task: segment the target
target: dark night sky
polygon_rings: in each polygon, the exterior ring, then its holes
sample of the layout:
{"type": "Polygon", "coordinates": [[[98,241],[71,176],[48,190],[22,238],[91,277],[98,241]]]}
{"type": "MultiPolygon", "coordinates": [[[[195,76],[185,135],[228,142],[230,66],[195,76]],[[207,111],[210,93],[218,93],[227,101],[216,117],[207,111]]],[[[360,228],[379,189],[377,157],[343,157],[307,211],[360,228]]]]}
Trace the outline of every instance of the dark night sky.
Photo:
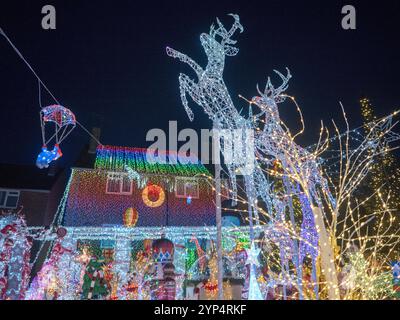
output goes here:
{"type": "MultiPolygon", "coordinates": [[[[231,18],[224,15],[231,12],[239,14],[246,31],[236,37],[241,52],[235,57],[226,59],[225,80],[237,107],[246,108],[246,104],[237,97],[238,92],[247,97],[255,96],[257,83],[264,84],[273,69],[283,70],[287,65],[293,76],[288,92],[296,97],[304,113],[307,132],[303,139],[303,144],[312,144],[317,138],[320,120],[340,119],[339,99],[343,102],[353,127],[361,124],[358,100],[363,93],[370,97],[379,116],[400,108],[399,72],[400,68],[399,53],[400,5],[399,1],[278,1],[122,1],[39,1],[3,0],[0,6],[0,25],[34,67],[62,104],[70,108],[85,126],[101,125],[102,131],[102,144],[146,147],[145,137],[148,130],[154,128],[168,128],[168,120],[177,120],[179,128],[210,128],[210,121],[194,103],[195,121],[190,123],[180,101],[177,78],[180,71],[194,77],[189,68],[167,56],[164,49],[167,45],[188,54],[204,66],[206,60],[199,41],[199,34],[207,31],[217,15],[230,28],[231,18]],[[357,31],[344,31],[341,27],[341,7],[347,3],[357,7],[357,31]],[[41,7],[46,4],[53,4],[57,10],[57,31],[44,31],[41,27],[41,7]]],[[[19,163],[34,163],[41,146],[37,81],[4,40],[0,38],[1,141],[0,162],[19,163]]],[[[64,156],[59,162],[63,165],[70,165],[89,138],[81,129],[76,129],[62,146],[64,156]]],[[[283,104],[280,109],[283,116],[293,128],[298,127],[297,114],[291,104],[283,104]]],[[[44,93],[45,103],[52,103],[51,99],[44,93]]]]}

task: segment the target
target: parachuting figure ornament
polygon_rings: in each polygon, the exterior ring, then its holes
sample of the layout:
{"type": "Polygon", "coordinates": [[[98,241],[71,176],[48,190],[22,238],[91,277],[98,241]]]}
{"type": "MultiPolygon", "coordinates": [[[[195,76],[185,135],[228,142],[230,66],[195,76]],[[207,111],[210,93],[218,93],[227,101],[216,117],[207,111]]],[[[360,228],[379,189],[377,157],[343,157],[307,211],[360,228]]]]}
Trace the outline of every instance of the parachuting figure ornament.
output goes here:
{"type": "Polygon", "coordinates": [[[42,135],[42,148],[37,158],[36,164],[39,169],[48,168],[48,167],[52,161],[55,161],[61,157],[62,153],[60,147],[61,142],[70,134],[78,123],[85,131],[91,135],[82,125],[77,122],[74,114],[68,109],[60,105],[57,100],[48,88],[43,82],[38,75],[3,30],[4,29],[0,28],[0,35],[2,35],[22,60],[29,68],[38,81],[39,87],[39,100],[41,109],[40,116],[42,135]],[[41,87],[43,86],[57,104],[42,108],[41,103],[41,87]],[[55,123],[55,132],[51,134],[50,138],[46,139],[46,129],[51,123],[55,123]],[[53,142],[55,140],[52,151],[48,149],[48,144],[53,142]]]}
{"type": "Polygon", "coordinates": [[[60,105],[51,105],[41,109],[40,115],[43,145],[41,153],[38,155],[36,164],[39,169],[47,168],[52,161],[55,161],[61,157],[62,153],[60,147],[61,142],[72,132],[76,125],[76,119],[74,114],[68,109],[60,105]],[[54,133],[46,140],[46,127],[52,123],[54,123],[54,133]],[[52,150],[48,150],[48,144],[54,142],[55,142],[52,150]]]}

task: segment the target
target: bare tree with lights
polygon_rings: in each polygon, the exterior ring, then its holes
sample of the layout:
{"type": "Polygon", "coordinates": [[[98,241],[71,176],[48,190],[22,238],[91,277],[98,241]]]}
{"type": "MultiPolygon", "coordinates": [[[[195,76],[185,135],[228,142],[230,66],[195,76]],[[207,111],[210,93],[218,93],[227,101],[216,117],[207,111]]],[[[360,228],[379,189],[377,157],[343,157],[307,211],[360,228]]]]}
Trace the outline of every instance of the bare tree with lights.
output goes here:
{"type": "MultiPolygon", "coordinates": [[[[267,216],[274,232],[280,234],[276,241],[281,249],[281,265],[288,265],[288,260],[293,260],[296,267],[298,292],[302,299],[302,266],[305,256],[311,255],[314,275],[313,280],[316,284],[316,265],[319,258],[329,299],[340,299],[340,289],[337,259],[341,252],[337,253],[336,243],[339,237],[344,241],[340,220],[352,213],[355,208],[349,203],[370,170],[374,157],[382,152],[386,152],[388,143],[398,138],[393,132],[392,117],[387,117],[372,126],[371,131],[355,149],[350,144],[350,136],[353,131],[347,127],[345,134],[339,134],[338,129],[334,123],[338,136],[329,140],[329,133],[322,123],[319,140],[312,150],[304,148],[295,143],[296,137],[304,132],[304,124],[301,112],[294,98],[285,94],[291,75],[288,69],[286,76],[276,71],[283,82],[279,87],[274,87],[269,78],[264,93],[257,88],[260,95],[250,101],[249,117],[245,118],[238,112],[233,103],[223,79],[223,73],[226,56],[235,56],[239,50],[232,46],[237,42],[231,39],[236,30],[244,31],[237,15],[232,15],[236,21],[228,32],[217,18],[218,28],[212,26],[209,34],[204,33],[199,37],[208,58],[208,63],[205,70],[186,55],[167,47],[167,54],[178,59],[192,67],[198,78],[198,83],[182,73],[179,78],[181,99],[189,118],[193,121],[193,113],[188,104],[187,94],[201,107],[213,122],[215,128],[232,130],[255,130],[254,169],[250,174],[244,174],[246,198],[239,201],[248,204],[251,248],[248,254],[251,258],[251,271],[250,288],[255,281],[253,267],[257,265],[259,250],[254,246],[253,217],[258,221],[258,211],[267,216]],[[301,117],[302,129],[293,135],[288,127],[279,118],[278,104],[283,102],[289,97],[296,105],[301,117]],[[340,173],[337,179],[326,171],[322,156],[329,148],[332,141],[338,141],[340,146],[339,151],[340,173]],[[299,222],[294,213],[293,198],[299,200],[303,218],[299,233],[297,226],[299,222]],[[283,181],[283,194],[278,195],[270,182],[270,176],[276,176],[283,181]],[[282,168],[279,172],[271,169],[278,162],[282,168]],[[258,204],[258,198],[262,199],[266,207],[258,204]],[[287,245],[286,237],[284,233],[289,236],[291,244],[287,245]],[[253,111],[253,104],[259,109],[258,113],[253,111]],[[285,216],[289,210],[289,222],[285,216]]],[[[238,199],[236,176],[242,173],[240,165],[226,164],[231,182],[231,193],[234,200],[238,199]]],[[[362,226],[366,223],[361,220],[352,226],[362,226]]],[[[318,286],[315,286],[315,296],[318,297],[318,286]]],[[[380,246],[380,240],[375,244],[375,249],[380,246]]],[[[381,239],[386,234],[375,235],[381,239]]],[[[243,158],[250,156],[243,151],[243,158]]],[[[259,289],[254,289],[258,296],[259,289]]]]}

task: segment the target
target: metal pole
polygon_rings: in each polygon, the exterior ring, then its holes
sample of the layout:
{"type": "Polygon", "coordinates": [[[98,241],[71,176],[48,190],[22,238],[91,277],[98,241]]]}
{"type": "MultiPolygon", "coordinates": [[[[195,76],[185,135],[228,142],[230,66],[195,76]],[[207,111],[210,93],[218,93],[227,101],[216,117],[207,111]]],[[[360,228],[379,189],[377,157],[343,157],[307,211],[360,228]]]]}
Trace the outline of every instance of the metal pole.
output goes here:
{"type": "Polygon", "coordinates": [[[216,203],[216,213],[217,235],[217,249],[218,271],[217,277],[218,279],[218,300],[224,300],[223,289],[223,270],[222,247],[222,226],[221,222],[222,218],[221,211],[221,173],[220,156],[219,143],[218,126],[216,122],[214,122],[213,129],[213,138],[213,153],[215,165],[215,181],[216,203]],[[217,137],[215,137],[215,131],[217,131],[217,137]]]}

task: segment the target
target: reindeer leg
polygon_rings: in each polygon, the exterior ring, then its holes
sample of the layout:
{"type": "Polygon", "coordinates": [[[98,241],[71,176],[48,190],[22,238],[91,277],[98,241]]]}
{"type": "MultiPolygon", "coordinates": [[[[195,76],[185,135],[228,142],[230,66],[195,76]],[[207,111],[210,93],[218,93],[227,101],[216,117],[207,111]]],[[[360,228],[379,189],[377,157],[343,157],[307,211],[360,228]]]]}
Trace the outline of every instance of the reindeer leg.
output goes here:
{"type": "Polygon", "coordinates": [[[201,105],[199,97],[199,94],[200,90],[197,84],[186,75],[184,74],[180,74],[179,79],[180,88],[180,92],[182,103],[188,116],[191,122],[192,120],[193,122],[194,116],[193,112],[191,109],[188,104],[187,98],[186,97],[186,93],[188,93],[193,100],[194,101],[200,105],[201,105]]]}
{"type": "Polygon", "coordinates": [[[166,50],[167,54],[171,57],[176,58],[185,63],[189,65],[196,73],[199,79],[204,72],[204,70],[193,60],[185,54],[182,53],[169,47],[167,47],[166,50]]]}
{"type": "Polygon", "coordinates": [[[237,204],[238,191],[237,190],[237,183],[235,170],[232,164],[227,164],[227,168],[231,182],[232,192],[232,206],[236,206],[237,204]]]}

